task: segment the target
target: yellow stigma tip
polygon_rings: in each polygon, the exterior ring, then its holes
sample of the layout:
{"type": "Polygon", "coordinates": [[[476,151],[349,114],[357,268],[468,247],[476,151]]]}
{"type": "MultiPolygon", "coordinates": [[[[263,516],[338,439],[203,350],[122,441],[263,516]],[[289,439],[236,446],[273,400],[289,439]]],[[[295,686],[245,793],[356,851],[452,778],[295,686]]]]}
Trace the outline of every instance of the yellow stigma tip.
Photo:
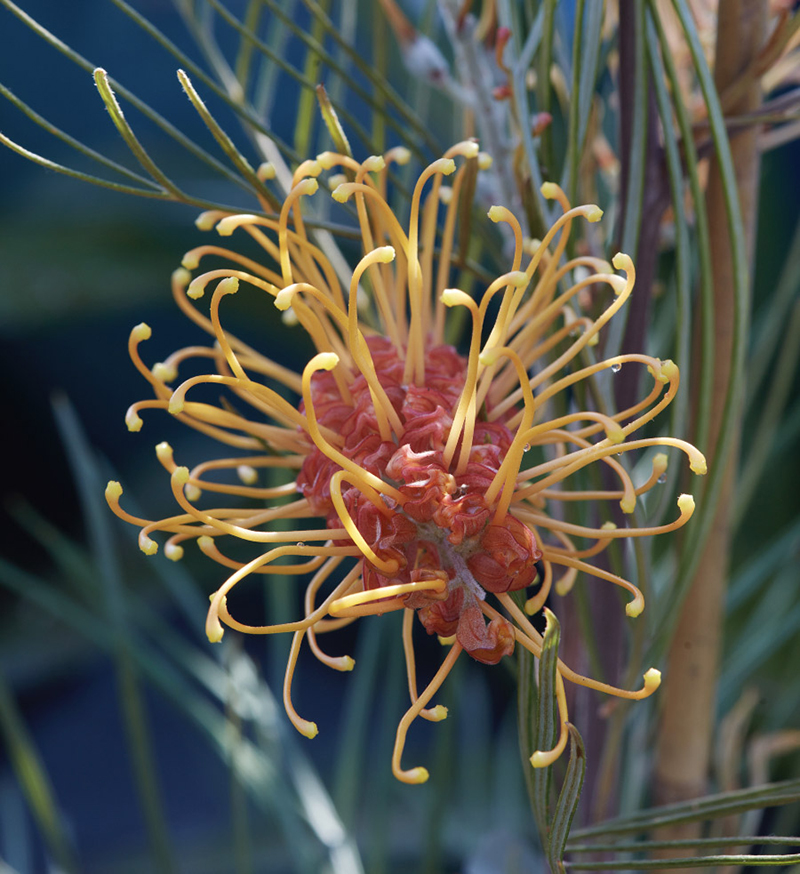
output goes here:
{"type": "Polygon", "coordinates": [[[631,257],[619,251],[612,259],[612,264],[614,268],[628,271],[632,265],[631,257]]]}
{"type": "Polygon", "coordinates": [[[195,225],[199,230],[206,231],[210,230],[219,217],[219,212],[215,210],[209,210],[200,214],[195,221],[195,225]]]}
{"type": "Polygon", "coordinates": [[[437,705],[429,710],[428,711],[428,717],[429,721],[438,722],[442,721],[447,718],[449,712],[447,707],[443,705],[437,705]]]}
{"type": "Polygon", "coordinates": [[[192,299],[197,300],[203,297],[205,290],[205,281],[203,277],[198,277],[190,282],[186,290],[186,295],[192,299]]]}
{"type": "Polygon", "coordinates": [[[625,437],[624,432],[620,426],[614,427],[609,426],[607,433],[607,439],[613,444],[619,444],[625,441],[625,437]]]}
{"type": "Polygon", "coordinates": [[[505,214],[506,210],[504,207],[497,205],[493,205],[489,210],[487,214],[491,221],[495,223],[502,220],[502,219],[505,214]]]}
{"type": "Polygon", "coordinates": [[[184,549],[180,545],[169,543],[167,543],[164,548],[164,553],[165,557],[172,561],[180,561],[184,555],[184,549]]]}
{"type": "Polygon", "coordinates": [[[309,739],[312,739],[316,737],[319,731],[316,723],[304,720],[299,720],[299,724],[294,725],[300,733],[309,739]]]}
{"type": "Polygon", "coordinates": [[[212,643],[216,643],[221,641],[224,634],[224,630],[221,624],[215,616],[209,616],[206,623],[206,633],[208,640],[212,643]]]}
{"type": "Polygon", "coordinates": [[[152,333],[151,328],[146,323],[142,322],[134,327],[131,332],[131,337],[134,341],[139,342],[150,339],[152,333]]]}
{"type": "Polygon", "coordinates": [[[698,450],[692,447],[693,451],[690,455],[690,469],[697,475],[705,475],[707,472],[707,463],[704,455],[698,450]]]}
{"type": "Polygon", "coordinates": [[[185,485],[189,480],[189,471],[187,467],[183,466],[179,466],[172,472],[172,478],[180,485],[185,485]]]}
{"type": "Polygon", "coordinates": [[[155,379],[166,384],[174,381],[177,377],[177,369],[173,366],[168,366],[162,362],[158,362],[152,366],[151,371],[155,379]]]}
{"type": "Polygon", "coordinates": [[[344,672],[348,672],[353,670],[355,666],[355,660],[351,657],[346,655],[341,657],[337,660],[337,669],[344,672]]]}
{"type": "Polygon", "coordinates": [[[158,544],[150,538],[145,535],[139,534],[139,547],[143,553],[149,556],[156,554],[158,550],[158,544]]]}
{"type": "Polygon", "coordinates": [[[329,170],[337,164],[340,157],[336,152],[326,151],[316,155],[316,161],[322,169],[329,170]]]}
{"type": "Polygon", "coordinates": [[[181,266],[187,270],[193,270],[197,268],[200,260],[199,256],[194,250],[185,254],[181,261],[181,266]]]}
{"type": "Polygon", "coordinates": [[[170,399],[168,406],[168,412],[172,415],[178,415],[183,411],[184,407],[184,402],[182,397],[174,397],[170,399]]]}
{"type": "Polygon", "coordinates": [[[623,498],[620,502],[620,507],[623,513],[628,514],[632,513],[634,511],[636,504],[636,500],[635,496],[631,497],[627,497],[623,498]]]}
{"type": "Polygon", "coordinates": [[[611,531],[617,530],[617,524],[610,520],[603,523],[600,530],[611,531]]]}
{"type": "Polygon", "coordinates": [[[234,294],[238,292],[239,284],[238,278],[234,277],[228,277],[223,279],[218,283],[217,290],[222,295],[234,294]]]}
{"type": "Polygon", "coordinates": [[[192,503],[196,503],[202,496],[202,490],[197,486],[188,482],[184,488],[184,493],[187,499],[192,503]]]}
{"type": "Polygon", "coordinates": [[[258,474],[255,468],[249,465],[239,465],[236,469],[237,475],[242,483],[249,486],[252,486],[256,484],[258,480],[258,474]]]}
{"type": "Polygon", "coordinates": [[[485,152],[479,152],[478,157],[478,166],[480,170],[486,170],[490,169],[493,163],[493,157],[489,153],[485,152]]]}
{"type": "Polygon", "coordinates": [[[261,182],[265,182],[274,179],[276,175],[276,171],[274,165],[269,162],[262,162],[257,169],[256,173],[258,178],[261,182]]]}
{"type": "Polygon", "coordinates": [[[693,496],[689,494],[681,494],[677,500],[677,504],[682,515],[690,515],[694,512],[695,506],[695,502],[693,496]]]}
{"type": "Polygon", "coordinates": [[[637,594],[632,601],[628,602],[625,607],[626,615],[632,618],[638,617],[644,609],[644,600],[641,594],[637,594]]]}
{"type": "Polygon", "coordinates": [[[403,146],[398,146],[391,150],[387,155],[387,157],[391,156],[395,163],[402,166],[407,164],[411,158],[411,153],[409,149],[403,146]]]}
{"type": "Polygon", "coordinates": [[[413,784],[421,784],[427,782],[429,778],[429,771],[423,767],[418,767],[404,773],[404,780],[413,784]]]}
{"type": "Polygon", "coordinates": [[[231,236],[238,225],[238,216],[229,216],[219,221],[216,227],[217,233],[221,236],[231,236]]]}
{"type": "Polygon", "coordinates": [[[364,161],[362,165],[367,172],[379,172],[385,168],[385,159],[381,156],[370,156],[364,161]]]}
{"type": "Polygon", "coordinates": [[[118,500],[121,496],[123,492],[123,489],[121,485],[118,481],[109,481],[105,490],[105,495],[108,500],[118,500]]]}
{"type": "Polygon", "coordinates": [[[661,685],[661,672],[657,669],[651,667],[644,675],[644,681],[645,691],[652,693],[661,685]]]}
{"type": "Polygon", "coordinates": [[[439,168],[442,175],[450,175],[455,172],[456,168],[455,160],[451,159],[442,159],[439,168]]]}
{"type": "Polygon", "coordinates": [[[345,174],[338,173],[332,175],[328,177],[327,182],[328,188],[332,191],[340,185],[347,182],[347,178],[345,174]]]}
{"type": "Polygon", "coordinates": [[[129,411],[126,413],[125,418],[126,426],[130,432],[136,432],[140,431],[143,424],[143,420],[138,415],[135,411],[129,411]]]}
{"type": "MultiPolygon", "coordinates": [[[[298,188],[301,188],[300,194],[309,196],[314,194],[318,191],[319,185],[315,178],[305,178],[298,184],[298,188]]],[[[321,168],[317,163],[318,172],[321,172],[321,168]]]]}
{"type": "Polygon", "coordinates": [[[451,646],[456,640],[456,635],[453,635],[444,637],[440,635],[437,635],[438,642],[443,646],[451,646]]]}
{"type": "Polygon", "coordinates": [[[348,183],[344,183],[339,185],[333,190],[331,195],[334,200],[340,203],[345,203],[349,198],[351,194],[351,190],[348,183]]]}
{"type": "Polygon", "coordinates": [[[172,277],[172,282],[180,288],[185,288],[191,281],[191,275],[188,270],[183,267],[173,270],[172,277]]]}
{"type": "Polygon", "coordinates": [[[274,301],[274,306],[281,311],[287,310],[291,305],[291,301],[295,293],[294,289],[290,287],[287,287],[278,292],[274,301]]]}
{"type": "Polygon", "coordinates": [[[591,205],[587,206],[585,213],[584,213],[587,220],[592,223],[595,223],[600,221],[603,215],[603,210],[596,205],[591,205]]]}
{"type": "Polygon", "coordinates": [[[466,305],[473,299],[468,295],[459,289],[444,289],[441,294],[440,299],[446,306],[450,307],[458,305],[466,305]]]}
{"type": "Polygon", "coordinates": [[[204,535],[197,538],[197,543],[202,552],[214,548],[214,538],[208,535],[204,535]]]}
{"type": "Polygon", "coordinates": [[[394,260],[396,256],[396,252],[393,246],[383,246],[373,250],[375,251],[377,260],[382,263],[388,263],[394,260]]]}
{"type": "Polygon", "coordinates": [[[313,359],[316,363],[318,369],[329,371],[334,369],[338,364],[340,359],[336,353],[330,352],[320,353],[313,359]]]}
{"type": "Polygon", "coordinates": [[[560,190],[559,186],[555,183],[551,182],[546,182],[541,185],[540,191],[543,197],[547,199],[554,199],[557,197],[560,190]]]}

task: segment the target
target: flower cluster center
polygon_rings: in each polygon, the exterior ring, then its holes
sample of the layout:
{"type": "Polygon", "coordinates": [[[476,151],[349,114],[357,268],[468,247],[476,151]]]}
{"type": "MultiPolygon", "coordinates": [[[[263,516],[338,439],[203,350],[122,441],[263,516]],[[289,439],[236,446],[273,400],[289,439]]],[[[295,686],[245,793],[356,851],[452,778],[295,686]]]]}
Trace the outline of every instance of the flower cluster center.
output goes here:
{"type": "MultiPolygon", "coordinates": [[[[316,371],[312,381],[312,397],[317,421],[343,438],[342,452],[359,467],[397,488],[404,501],[383,496],[377,502],[356,484],[343,481],[341,494],[346,511],[377,560],[363,559],[364,590],[375,590],[407,583],[438,581],[440,586],[405,594],[405,606],[414,609],[428,632],[448,639],[454,636],[476,660],[493,664],[513,651],[515,641],[512,623],[498,617],[487,624],[480,606],[486,591],[500,593],[522,589],[534,582],[542,555],[529,528],[508,512],[500,522],[484,497],[515,437],[505,423],[476,420],[468,460],[464,472],[453,474],[445,463],[445,447],[466,378],[467,361],[451,347],[442,345],[426,351],[425,386],[403,384],[404,365],[391,341],[375,336],[367,341],[382,386],[404,428],[397,441],[381,438],[369,385],[362,375],[347,385],[352,398],[346,403],[331,371],[316,371]]],[[[326,517],[329,529],[341,528],[342,520],[331,498],[331,481],[340,466],[314,446],[304,462],[297,484],[315,512],[326,517]]]]}

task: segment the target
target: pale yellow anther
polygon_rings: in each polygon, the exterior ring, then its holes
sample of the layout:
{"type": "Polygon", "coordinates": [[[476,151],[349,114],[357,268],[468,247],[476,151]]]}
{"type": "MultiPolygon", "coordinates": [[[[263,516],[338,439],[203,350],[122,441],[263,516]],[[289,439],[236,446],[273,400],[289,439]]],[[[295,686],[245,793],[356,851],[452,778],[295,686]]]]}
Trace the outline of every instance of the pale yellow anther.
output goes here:
{"type": "Polygon", "coordinates": [[[109,481],[105,490],[105,495],[108,502],[117,502],[123,493],[122,485],[117,481],[109,481]]]}
{"type": "Polygon", "coordinates": [[[168,412],[172,415],[177,415],[183,412],[184,406],[184,399],[183,395],[178,395],[174,393],[170,399],[168,406],[168,412]]]}
{"type": "Polygon", "coordinates": [[[541,240],[537,238],[525,237],[523,240],[523,244],[522,248],[524,253],[532,257],[537,253],[542,244],[541,240]]]}
{"type": "Polygon", "coordinates": [[[689,494],[682,494],[678,497],[677,504],[682,515],[690,516],[693,514],[695,507],[695,502],[693,496],[689,494]]]}
{"type": "Polygon", "coordinates": [[[441,185],[439,191],[439,199],[442,204],[447,205],[452,201],[453,194],[453,190],[451,186],[441,185]]]}
{"type": "Polygon", "coordinates": [[[239,286],[239,280],[235,277],[225,277],[218,283],[216,291],[221,295],[234,294],[238,292],[239,286]]]}
{"type": "Polygon", "coordinates": [[[328,663],[334,669],[344,672],[348,672],[353,670],[355,666],[355,660],[351,657],[347,655],[336,658],[330,659],[328,663]]]}
{"type": "Polygon", "coordinates": [[[135,409],[131,408],[125,413],[125,421],[127,428],[130,432],[136,432],[140,431],[143,424],[143,421],[137,413],[135,409]]]}
{"type": "Polygon", "coordinates": [[[235,215],[233,216],[227,216],[217,223],[216,227],[217,233],[221,236],[231,236],[236,228],[240,226],[244,218],[255,218],[255,217],[239,215],[235,215]]]}
{"type": "Polygon", "coordinates": [[[456,639],[456,635],[453,635],[445,637],[437,635],[438,642],[443,646],[451,646],[455,643],[456,639]]]}
{"type": "Polygon", "coordinates": [[[493,157],[487,152],[479,152],[478,157],[478,166],[480,170],[486,170],[490,169],[493,163],[493,157]]]}
{"type": "Polygon", "coordinates": [[[672,360],[668,359],[661,361],[660,375],[659,380],[663,382],[668,382],[676,378],[679,374],[679,368],[672,360]]]}
{"type": "Polygon", "coordinates": [[[334,200],[340,203],[345,203],[353,193],[349,183],[342,183],[333,190],[331,195],[334,200]]]}
{"type": "Polygon", "coordinates": [[[319,353],[311,360],[314,362],[314,370],[320,369],[328,371],[332,370],[339,364],[339,356],[333,352],[325,352],[319,353]]]}
{"type": "Polygon", "coordinates": [[[188,483],[190,476],[188,467],[182,466],[178,466],[173,472],[171,476],[174,481],[181,486],[185,486],[188,483]]]}
{"type": "Polygon", "coordinates": [[[155,449],[158,459],[163,463],[171,464],[173,459],[173,450],[170,444],[167,441],[163,441],[156,445],[155,449]]]}
{"type": "Polygon", "coordinates": [[[644,691],[647,695],[651,694],[657,690],[661,683],[661,672],[657,669],[651,667],[644,675],[644,691]]]}
{"type": "MultiPolygon", "coordinates": [[[[450,175],[455,172],[456,168],[455,160],[451,159],[440,159],[437,161],[433,162],[433,166],[437,168],[435,169],[443,175],[450,175]]],[[[477,144],[470,144],[474,145],[477,153],[477,144]]]]}
{"type": "Polygon", "coordinates": [[[620,502],[620,507],[623,513],[628,514],[632,514],[636,506],[636,495],[629,495],[624,497],[620,502]]]}
{"type": "Polygon", "coordinates": [[[447,718],[448,714],[448,708],[443,705],[437,705],[427,711],[427,720],[433,722],[440,722],[447,718]]]}
{"type": "MultiPolygon", "coordinates": [[[[224,629],[218,618],[217,612],[212,609],[207,615],[206,624],[206,634],[209,641],[213,643],[221,641],[224,635],[224,629]]],[[[227,599],[224,595],[221,600],[220,607],[227,607],[227,599]]],[[[208,597],[213,602],[216,596],[216,591],[208,597]]],[[[199,537],[198,542],[203,539],[199,537]]]]}
{"type": "Polygon", "coordinates": [[[341,157],[338,153],[330,151],[324,151],[316,156],[316,161],[322,169],[329,170],[340,163],[341,157]]]}
{"type": "Polygon", "coordinates": [[[273,179],[276,177],[276,170],[273,164],[269,162],[262,162],[256,170],[257,177],[262,183],[273,179]]]}
{"type": "Polygon", "coordinates": [[[328,187],[331,191],[337,188],[338,186],[347,182],[347,176],[342,173],[337,173],[329,176],[327,182],[328,187]]]}
{"type": "Polygon", "coordinates": [[[695,447],[688,444],[686,448],[690,461],[690,469],[697,475],[705,475],[707,472],[707,463],[704,455],[695,447]]]}
{"type": "Polygon", "coordinates": [[[183,267],[173,270],[172,277],[172,283],[182,289],[189,285],[191,281],[191,275],[188,270],[183,267]]]}
{"type": "Polygon", "coordinates": [[[385,155],[385,159],[387,162],[392,161],[401,166],[405,165],[411,160],[411,153],[409,149],[403,146],[398,146],[389,150],[385,155]]]}
{"type": "Polygon", "coordinates": [[[381,172],[385,167],[385,159],[381,156],[373,155],[364,160],[362,165],[367,172],[381,172]]]}
{"type": "Polygon", "coordinates": [[[429,771],[423,767],[417,767],[403,773],[403,781],[412,784],[421,784],[426,782],[429,778],[429,771]]]}
{"type": "Polygon", "coordinates": [[[459,289],[454,289],[444,289],[441,294],[440,299],[446,306],[450,307],[460,305],[469,306],[469,304],[473,303],[473,299],[467,294],[459,289]]]}
{"type": "Polygon", "coordinates": [[[190,281],[186,290],[186,295],[192,299],[197,300],[203,297],[205,292],[205,287],[208,281],[203,274],[190,281]]]}
{"type": "Polygon", "coordinates": [[[180,561],[184,555],[184,550],[182,546],[173,543],[167,542],[164,548],[164,553],[165,557],[172,561],[180,561]]]}
{"type": "Polygon", "coordinates": [[[249,465],[243,465],[245,464],[237,466],[236,471],[237,475],[242,483],[249,486],[252,486],[256,484],[258,480],[258,474],[255,468],[249,465]]]}
{"type": "Polygon", "coordinates": [[[200,261],[200,257],[196,250],[192,250],[184,255],[181,261],[181,266],[187,270],[195,270],[199,265],[200,261]]]}
{"type": "Polygon", "coordinates": [[[373,256],[375,260],[381,263],[389,263],[394,260],[396,256],[396,252],[394,246],[382,246],[373,250],[373,256]]]}
{"type": "Polygon", "coordinates": [[[164,383],[169,383],[173,381],[177,378],[177,370],[174,366],[166,364],[162,362],[158,362],[153,365],[151,371],[155,379],[164,383]]]}
{"type": "Polygon", "coordinates": [[[629,273],[633,268],[633,263],[631,258],[626,254],[619,252],[612,257],[612,263],[613,267],[619,270],[624,270],[629,273]]]}
{"type": "Polygon", "coordinates": [[[142,322],[134,327],[131,332],[131,339],[137,342],[148,340],[152,334],[151,328],[146,323],[142,322]]]}
{"type": "Polygon", "coordinates": [[[187,483],[184,488],[184,493],[187,499],[192,503],[199,501],[202,496],[202,490],[197,486],[191,483],[187,483]]]}
{"type": "Polygon", "coordinates": [[[294,310],[290,307],[282,313],[281,320],[283,324],[289,327],[293,327],[299,324],[299,320],[294,310]]]}
{"type": "Polygon", "coordinates": [[[603,215],[603,210],[596,205],[589,205],[583,209],[583,213],[586,219],[591,223],[595,223],[600,221],[603,215]]]}
{"type": "MultiPolygon", "coordinates": [[[[207,535],[203,535],[199,537],[198,536],[197,541],[198,546],[202,551],[213,549],[215,545],[215,542],[213,537],[207,535]]],[[[211,597],[213,598],[213,594],[211,597]]]]}
{"type": "Polygon", "coordinates": [[[151,556],[157,553],[158,549],[158,544],[146,535],[140,532],[138,539],[138,544],[141,551],[146,555],[151,556]]]}
{"type": "MultiPolygon", "coordinates": [[[[638,591],[633,600],[627,603],[625,609],[626,615],[633,618],[638,617],[644,609],[644,599],[641,593],[638,591]]],[[[659,683],[660,681],[660,673],[659,675],[659,683]]]]}
{"type": "Polygon", "coordinates": [[[496,223],[503,220],[508,213],[507,208],[499,205],[493,205],[487,213],[488,216],[492,222],[496,223]]]}
{"type": "Polygon", "coordinates": [[[291,305],[292,299],[297,291],[296,285],[292,285],[280,290],[273,301],[275,307],[281,311],[287,310],[291,305]]]}
{"type": "Polygon", "coordinates": [[[204,231],[208,231],[212,229],[215,223],[219,220],[220,214],[219,210],[208,210],[200,214],[195,221],[195,224],[198,229],[204,231]]]}
{"type": "Polygon", "coordinates": [[[664,474],[668,467],[668,457],[666,453],[657,453],[653,458],[652,463],[652,467],[654,475],[660,476],[664,474]]]}
{"type": "Polygon", "coordinates": [[[562,191],[556,183],[550,182],[544,182],[541,186],[540,191],[543,197],[550,200],[556,199],[562,191]]]}
{"type": "Polygon", "coordinates": [[[624,432],[621,426],[615,422],[608,425],[606,432],[607,439],[613,444],[618,444],[624,442],[625,437],[624,432]]]}
{"type": "Polygon", "coordinates": [[[297,717],[291,721],[298,732],[309,739],[312,739],[316,737],[318,733],[318,727],[316,723],[297,717]]]}

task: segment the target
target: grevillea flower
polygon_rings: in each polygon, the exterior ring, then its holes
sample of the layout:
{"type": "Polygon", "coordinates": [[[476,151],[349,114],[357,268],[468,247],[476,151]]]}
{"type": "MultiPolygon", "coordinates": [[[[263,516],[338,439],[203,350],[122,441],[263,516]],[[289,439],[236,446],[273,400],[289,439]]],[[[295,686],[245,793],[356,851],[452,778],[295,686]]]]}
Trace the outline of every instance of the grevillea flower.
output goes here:
{"type": "MultiPolygon", "coordinates": [[[[188,252],[172,280],[174,297],[185,314],[215,339],[214,345],[184,348],[149,369],[140,358],[139,345],[151,335],[144,323],[133,329],[129,355],[156,395],[133,405],[125,417],[130,430],[140,430],[142,409],[162,409],[239,453],[188,468],[176,465],[170,445],[161,442],[155,452],[171,478],[178,514],[155,521],[134,517],[120,507],[120,483],[109,483],[106,497],[116,515],[141,527],[140,546],[149,555],[156,551],[155,533],[166,533],[165,555],[178,560],[188,539],[232,573],[213,595],[206,624],[209,640],[220,641],[225,626],[250,634],[293,633],[283,704],[299,732],[313,738],[318,727],[296,713],[290,693],[298,654],[305,640],[318,659],[335,670],[352,670],[353,659],[324,653],[317,637],[366,615],[403,610],[402,634],[411,703],[397,730],[392,766],[396,778],[413,784],[428,779],[424,767],[401,767],[406,732],[417,715],[436,722],[446,716],[445,707],[428,705],[462,652],[493,665],[520,645],[540,656],[543,639],[529,618],[543,609],[552,589],[563,596],[581,573],[621,586],[631,594],[626,613],[636,617],[644,607],[642,593],[631,583],[586,561],[616,538],[646,536],[679,528],[693,514],[693,499],[682,494],[676,521],[657,528],[584,527],[563,521],[564,501],[618,502],[625,514],[660,479],[667,457],[656,453],[648,481],[636,486],[616,455],[663,445],[684,451],[694,473],[705,473],[705,459],[694,447],[676,438],[632,437],[670,403],[678,389],[679,371],[673,362],[631,353],[592,364],[591,346],[634,289],[634,267],[627,255],[616,255],[613,266],[588,255],[566,260],[567,239],[575,221],[598,221],[602,212],[595,206],[571,207],[557,185],[546,184],[542,192],[564,210],[540,244],[524,241],[519,221],[504,206],[491,207],[489,218],[508,227],[510,269],[473,296],[450,287],[456,224],[478,167],[487,163],[474,142],[463,142],[426,168],[414,186],[407,226],[403,226],[387,204],[387,164],[408,160],[402,148],[362,162],[328,152],[298,167],[278,217],[205,213],[197,224],[225,236],[244,233],[264,249],[264,264],[212,244],[188,252]],[[220,308],[244,284],[250,293],[265,294],[309,335],[317,351],[298,375],[225,331],[220,308]],[[331,193],[334,201],[354,203],[364,254],[341,285],[342,270],[307,236],[299,203],[318,192],[317,176],[333,169],[347,174],[331,193]],[[226,601],[231,589],[255,573],[307,576],[303,618],[279,625],[246,625],[231,615],[226,601]],[[596,374],[625,365],[647,367],[653,386],[641,402],[614,415],[575,409],[576,387],[596,374]],[[412,639],[415,613],[424,630],[439,637],[447,654],[427,688],[418,692],[412,639]],[[607,465],[618,485],[609,491],[570,491],[570,477],[594,463],[607,465]],[[464,354],[444,342],[445,329],[460,309],[470,328],[464,354]],[[230,538],[259,545],[259,554],[246,564],[234,560],[220,544],[230,538]],[[203,383],[231,393],[217,406],[191,397],[203,383]],[[214,369],[171,387],[188,358],[214,369]],[[575,314],[575,301],[592,290],[597,318],[575,314]],[[226,266],[190,276],[208,258],[223,258],[226,266]],[[208,317],[191,304],[212,288],[208,317]],[[250,499],[251,507],[217,501],[216,495],[250,499]],[[237,472],[237,485],[221,483],[212,475],[237,472]],[[278,485],[258,483],[262,470],[272,469],[278,485]],[[530,595],[523,611],[511,594],[525,590],[530,595]]],[[[623,698],[645,698],[659,686],[659,671],[647,671],[642,689],[628,692],[582,676],[558,663],[557,692],[561,731],[555,748],[534,753],[533,766],[548,766],[562,753],[568,736],[564,679],[623,698]]]]}

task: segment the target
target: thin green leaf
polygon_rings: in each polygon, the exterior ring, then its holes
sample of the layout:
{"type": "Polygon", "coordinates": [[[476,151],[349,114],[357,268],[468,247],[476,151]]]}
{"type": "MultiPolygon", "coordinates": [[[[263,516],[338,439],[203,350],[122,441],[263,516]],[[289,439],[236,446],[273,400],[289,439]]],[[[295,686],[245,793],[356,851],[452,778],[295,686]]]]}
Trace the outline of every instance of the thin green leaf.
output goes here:
{"type": "Polygon", "coordinates": [[[696,856],[673,859],[656,859],[616,860],[601,862],[572,862],[567,865],[569,870],[601,870],[618,871],[630,868],[635,864],[636,871],[706,867],[714,867],[722,865],[761,866],[783,866],[789,863],[800,861],[800,854],[787,854],[785,855],[730,855],[696,856]]]}
{"type": "Polygon", "coordinates": [[[258,177],[257,173],[213,117],[196,91],[186,72],[178,69],[177,74],[180,84],[192,103],[194,107],[222,149],[240,173],[250,184],[255,191],[259,195],[275,210],[280,210],[280,202],[258,177]]]}
{"type": "Polygon", "coordinates": [[[650,852],[654,850],[729,846],[733,843],[738,845],[791,846],[800,845],[800,838],[796,837],[751,835],[747,836],[736,835],[736,836],[721,836],[705,838],[668,840],[664,841],[648,841],[588,844],[584,845],[569,845],[570,854],[586,852],[650,852]]]}
{"type": "MultiPolygon", "coordinates": [[[[560,640],[560,624],[550,609],[545,608],[546,625],[541,656],[539,660],[539,687],[537,717],[537,728],[538,750],[545,751],[552,749],[556,742],[557,726],[556,714],[557,710],[556,688],[557,684],[558,651],[560,640]]],[[[545,831],[541,833],[543,841],[549,846],[549,835],[551,827],[551,805],[552,767],[533,768],[534,813],[538,823],[545,823],[545,831]]]]}
{"type": "Polygon", "coordinates": [[[340,122],[336,111],[330,100],[323,84],[319,84],[315,90],[322,117],[335,148],[338,153],[352,158],[353,154],[347,136],[340,122]]]}
{"type": "MultiPolygon", "coordinates": [[[[193,140],[185,135],[142,100],[110,76],[108,82],[113,91],[132,105],[174,140],[192,154],[235,184],[249,191],[246,182],[228,169],[225,165],[196,145],[193,140]]],[[[82,69],[92,73],[97,66],[69,47],[10,0],[0,0],[0,4],[4,6],[36,34],[82,69]]],[[[112,183],[90,178],[85,180],[117,190],[122,190],[112,183]]],[[[55,165],[51,168],[83,179],[74,172],[55,165]]],[[[204,202],[192,197],[185,202],[201,206],[204,202]]],[[[125,189],[127,193],[133,193],[145,196],[159,196],[144,194],[137,189],[125,189]]],[[[36,161],[43,164],[43,158],[36,161]]]]}
{"type": "Polygon", "coordinates": [[[30,810],[51,855],[61,869],[66,872],[76,872],[77,867],[65,825],[62,820],[48,775],[15,702],[11,690],[0,672],[0,731],[9,760],[30,810]]]}
{"type": "Polygon", "coordinates": [[[760,809],[800,800],[800,779],[796,779],[712,795],[664,806],[646,809],[631,816],[608,820],[592,826],[575,830],[571,835],[572,841],[597,836],[609,837],[613,835],[640,833],[676,823],[699,822],[749,810],[760,809]]]}
{"type": "Polygon", "coordinates": [[[574,726],[569,725],[570,741],[570,751],[565,778],[554,812],[548,849],[548,858],[551,868],[559,873],[564,871],[563,857],[572,822],[577,809],[586,772],[586,754],[581,736],[574,726]]]}

